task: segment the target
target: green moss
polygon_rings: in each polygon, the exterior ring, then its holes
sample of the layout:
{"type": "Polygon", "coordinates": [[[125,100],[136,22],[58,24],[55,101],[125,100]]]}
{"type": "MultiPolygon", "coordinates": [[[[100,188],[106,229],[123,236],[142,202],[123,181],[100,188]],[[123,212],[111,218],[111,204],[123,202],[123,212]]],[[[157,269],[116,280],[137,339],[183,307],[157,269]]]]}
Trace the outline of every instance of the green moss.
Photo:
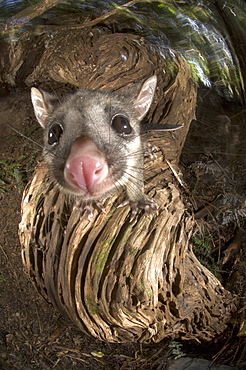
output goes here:
{"type": "Polygon", "coordinates": [[[97,271],[102,272],[105,266],[110,251],[115,239],[115,237],[111,237],[111,238],[104,240],[106,241],[101,242],[99,246],[98,247],[98,252],[95,258],[96,258],[96,267],[97,271]]]}
{"type": "Polygon", "coordinates": [[[98,309],[96,303],[90,298],[92,297],[86,296],[85,299],[85,303],[87,307],[90,314],[93,315],[98,315],[98,309]]]}
{"type": "Polygon", "coordinates": [[[213,256],[212,255],[213,243],[212,238],[202,235],[193,235],[191,239],[194,248],[193,249],[196,256],[202,264],[216,276],[218,275],[217,266],[216,262],[213,256]]]}

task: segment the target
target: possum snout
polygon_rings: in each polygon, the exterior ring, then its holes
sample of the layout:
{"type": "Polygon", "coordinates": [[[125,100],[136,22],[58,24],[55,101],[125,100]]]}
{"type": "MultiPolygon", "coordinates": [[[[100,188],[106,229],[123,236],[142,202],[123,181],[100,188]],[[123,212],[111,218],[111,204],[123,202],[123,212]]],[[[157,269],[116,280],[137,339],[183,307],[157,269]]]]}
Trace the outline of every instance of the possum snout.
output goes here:
{"type": "Polygon", "coordinates": [[[82,195],[85,194],[92,195],[98,192],[98,187],[101,186],[104,181],[108,176],[109,170],[107,162],[104,156],[90,138],[81,137],[76,139],[71,148],[70,153],[65,165],[64,172],[64,177],[68,184],[73,187],[75,192],[82,195]]]}

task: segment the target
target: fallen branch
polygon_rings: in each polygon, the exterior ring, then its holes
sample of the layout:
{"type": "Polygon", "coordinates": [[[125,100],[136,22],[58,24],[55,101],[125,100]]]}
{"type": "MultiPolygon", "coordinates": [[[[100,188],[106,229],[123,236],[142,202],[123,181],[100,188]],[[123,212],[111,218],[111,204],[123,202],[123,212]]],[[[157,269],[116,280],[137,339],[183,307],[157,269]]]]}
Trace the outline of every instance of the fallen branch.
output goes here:
{"type": "Polygon", "coordinates": [[[5,24],[1,26],[1,29],[0,29],[2,33],[9,33],[14,30],[16,30],[20,28],[25,24],[30,21],[34,18],[41,15],[42,14],[49,9],[55,6],[60,0],[42,0],[37,3],[37,4],[29,6],[20,12],[10,18],[5,24]]]}

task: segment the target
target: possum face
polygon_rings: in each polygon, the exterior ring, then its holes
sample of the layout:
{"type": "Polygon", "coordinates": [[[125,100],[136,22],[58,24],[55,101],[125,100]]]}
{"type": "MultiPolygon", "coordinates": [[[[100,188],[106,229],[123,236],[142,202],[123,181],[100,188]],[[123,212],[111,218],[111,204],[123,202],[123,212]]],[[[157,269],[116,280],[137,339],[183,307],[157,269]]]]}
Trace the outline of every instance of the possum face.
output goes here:
{"type": "Polygon", "coordinates": [[[36,116],[39,122],[44,129],[44,157],[55,179],[64,192],[82,197],[86,200],[99,199],[123,186],[131,186],[131,182],[142,185],[143,157],[140,135],[140,122],[149,109],[154,94],[156,83],[156,77],[154,76],[147,80],[137,92],[130,89],[117,93],[107,93],[89,90],[79,90],[60,102],[53,96],[45,92],[32,88],[32,100],[36,116]]]}

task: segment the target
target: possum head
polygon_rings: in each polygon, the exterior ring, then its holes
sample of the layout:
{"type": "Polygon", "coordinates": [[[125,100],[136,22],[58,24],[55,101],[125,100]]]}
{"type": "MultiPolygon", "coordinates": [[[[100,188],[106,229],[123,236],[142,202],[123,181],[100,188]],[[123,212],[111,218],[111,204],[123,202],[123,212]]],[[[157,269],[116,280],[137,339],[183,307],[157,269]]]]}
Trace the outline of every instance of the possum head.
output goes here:
{"type": "Polygon", "coordinates": [[[96,90],[80,90],[70,95],[60,102],[55,96],[35,88],[31,89],[31,97],[36,117],[44,131],[44,145],[43,156],[53,176],[60,187],[65,193],[76,195],[85,201],[97,200],[116,191],[122,186],[126,187],[129,203],[138,203],[145,199],[143,191],[143,153],[140,135],[140,122],[148,111],[152,102],[156,86],[156,76],[152,76],[143,83],[132,88],[128,88],[116,93],[107,93],[96,90]]]}

